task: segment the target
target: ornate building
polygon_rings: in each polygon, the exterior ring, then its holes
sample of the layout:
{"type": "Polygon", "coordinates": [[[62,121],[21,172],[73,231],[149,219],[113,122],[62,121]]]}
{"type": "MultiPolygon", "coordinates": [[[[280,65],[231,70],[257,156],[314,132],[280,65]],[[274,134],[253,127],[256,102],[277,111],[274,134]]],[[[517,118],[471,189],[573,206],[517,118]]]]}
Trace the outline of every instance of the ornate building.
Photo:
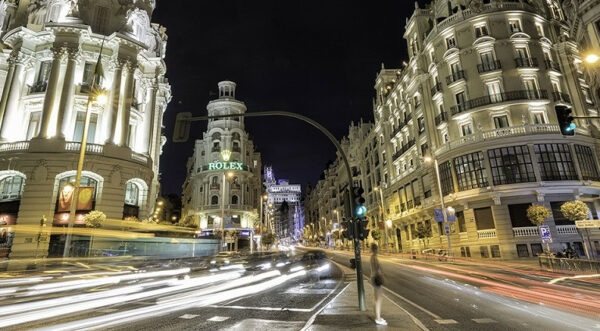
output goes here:
{"type": "MultiPolygon", "coordinates": [[[[212,235],[215,230],[236,230],[240,236],[248,235],[258,221],[258,209],[262,193],[261,174],[261,162],[260,153],[256,152],[253,143],[245,129],[243,117],[231,117],[210,120],[202,139],[196,140],[194,154],[188,161],[187,168],[188,174],[183,187],[183,208],[182,217],[192,218],[207,235],[212,235]]],[[[218,82],[219,94],[218,99],[210,101],[207,107],[209,116],[234,114],[242,114],[247,111],[244,103],[235,99],[236,83],[228,81],[218,82]]]]}
{"type": "Polygon", "coordinates": [[[292,240],[299,239],[304,222],[301,205],[301,184],[290,184],[288,179],[282,179],[276,180],[272,167],[266,166],[264,172],[264,183],[266,190],[267,198],[266,205],[272,205],[275,211],[272,223],[276,236],[281,239],[286,238],[292,240]]]}
{"type": "MultiPolygon", "coordinates": [[[[453,252],[456,256],[491,258],[533,257],[543,249],[538,230],[526,217],[526,208],[532,203],[544,205],[552,210],[552,217],[547,220],[553,238],[552,251],[569,246],[583,254],[583,244],[573,223],[566,220],[559,210],[562,202],[579,199],[587,203],[591,211],[590,218],[598,218],[600,179],[598,160],[598,120],[577,120],[576,136],[566,138],[561,135],[554,110],[555,105],[570,105],[575,115],[596,116],[598,112],[583,72],[578,45],[569,34],[558,1],[502,1],[434,0],[425,8],[416,8],[406,24],[404,35],[408,45],[409,59],[402,69],[381,69],[375,82],[376,98],[374,109],[373,146],[379,145],[379,163],[383,165],[378,187],[383,189],[383,219],[391,219],[401,248],[404,252],[417,252],[428,248],[446,249],[447,241],[443,226],[435,221],[433,209],[440,206],[435,174],[431,165],[424,162],[426,156],[437,158],[445,204],[456,209],[456,222],[451,224],[450,233],[453,252]]],[[[600,232],[593,230],[592,249],[600,251],[600,232]]],[[[371,162],[365,149],[365,162],[371,162]]]]}
{"type": "MultiPolygon", "coordinates": [[[[155,1],[65,0],[10,1],[0,3],[0,22],[2,43],[0,57],[0,189],[1,193],[0,216],[5,224],[39,225],[43,214],[54,226],[65,226],[69,213],[58,212],[58,196],[65,184],[74,181],[88,98],[97,59],[101,59],[104,75],[95,77],[101,88],[109,92],[107,105],[92,103],[86,159],[81,185],[94,188],[91,208],[102,211],[110,218],[136,217],[145,218],[152,210],[159,188],[159,158],[165,139],[161,132],[163,114],[170,99],[170,87],[166,78],[164,58],[167,37],[164,28],[149,21],[155,6],[155,1]]],[[[49,241],[36,242],[34,235],[18,233],[2,243],[4,248],[11,251],[10,257],[31,256],[46,256],[49,241]]],[[[62,254],[63,236],[50,237],[50,253],[62,254]]],[[[75,225],[82,224],[82,216],[90,210],[78,210],[75,225]]]]}

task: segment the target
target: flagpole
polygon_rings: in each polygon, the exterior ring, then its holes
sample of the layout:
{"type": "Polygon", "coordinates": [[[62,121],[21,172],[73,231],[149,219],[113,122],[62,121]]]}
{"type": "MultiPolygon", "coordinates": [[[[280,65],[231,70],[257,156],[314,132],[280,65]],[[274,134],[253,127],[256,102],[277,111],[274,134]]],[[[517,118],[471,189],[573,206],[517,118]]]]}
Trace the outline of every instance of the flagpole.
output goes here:
{"type": "Polygon", "coordinates": [[[104,75],[101,62],[102,51],[104,42],[103,38],[98,58],[94,71],[94,74],[92,78],[91,90],[88,96],[82,140],[80,146],[79,158],[74,186],[75,186],[71,203],[68,224],[68,228],[66,236],[63,257],[66,258],[70,256],[70,252],[72,237],[72,229],[73,227],[77,209],[77,204],[79,200],[80,185],[85,157],[89,127],[91,115],[91,110],[94,101],[101,93],[96,87],[96,78],[104,75]]]}

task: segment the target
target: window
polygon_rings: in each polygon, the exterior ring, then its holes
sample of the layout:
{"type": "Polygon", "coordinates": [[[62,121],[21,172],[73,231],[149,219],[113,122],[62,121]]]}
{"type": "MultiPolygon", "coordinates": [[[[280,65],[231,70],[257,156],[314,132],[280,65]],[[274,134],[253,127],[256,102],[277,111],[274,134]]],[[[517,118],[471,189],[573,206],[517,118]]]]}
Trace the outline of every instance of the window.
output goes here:
{"type": "Polygon", "coordinates": [[[541,180],[547,181],[558,180],[577,180],[577,176],[569,148],[568,144],[535,144],[534,148],[541,174],[541,180]]]}
{"type": "Polygon", "coordinates": [[[509,28],[511,33],[521,32],[522,31],[521,27],[520,22],[519,20],[509,20],[509,28]]]}
{"type": "Polygon", "coordinates": [[[86,62],[84,66],[82,82],[82,85],[91,86],[92,84],[93,75],[94,67],[94,63],[88,62],[86,62]]]}
{"type": "Polygon", "coordinates": [[[494,185],[510,184],[536,181],[529,150],[527,146],[523,145],[524,146],[513,146],[494,149],[487,150],[494,185]]]}
{"type": "MultiPolygon", "coordinates": [[[[77,112],[75,127],[73,138],[73,141],[78,142],[82,141],[85,122],[85,112],[77,112]]],[[[94,143],[95,139],[95,134],[98,117],[98,115],[93,112],[90,116],[90,120],[89,124],[88,129],[87,143],[94,143]]]]}
{"type": "Polygon", "coordinates": [[[419,134],[423,133],[425,130],[425,122],[424,117],[419,117],[417,121],[418,121],[418,126],[419,134]]]}
{"type": "Polygon", "coordinates": [[[219,200],[218,202],[219,199],[218,196],[214,195],[211,198],[211,205],[217,205],[219,204],[219,200]]]}
{"type": "Polygon", "coordinates": [[[543,27],[540,23],[536,23],[536,28],[537,32],[540,37],[544,37],[545,36],[543,27]]]}
{"type": "Polygon", "coordinates": [[[27,135],[26,140],[29,140],[35,137],[39,134],[40,126],[41,114],[43,113],[40,111],[36,111],[38,112],[33,112],[30,114],[30,118],[28,126],[27,135]]]}
{"type": "Polygon", "coordinates": [[[499,245],[490,245],[491,253],[492,258],[499,258],[501,257],[500,248],[499,250],[499,245]]]}
{"type": "Polygon", "coordinates": [[[421,152],[422,156],[425,156],[429,154],[429,150],[428,145],[429,144],[425,143],[421,145],[421,152]]]}
{"type": "MultiPolygon", "coordinates": [[[[457,62],[455,62],[450,65],[451,73],[455,76],[461,71],[461,67],[459,63],[457,62]]],[[[459,79],[455,77],[455,79],[453,80],[455,80],[459,79]]]]}
{"type": "Polygon", "coordinates": [[[455,93],[455,98],[457,105],[462,105],[466,103],[466,98],[465,93],[466,92],[462,91],[456,94],[455,93]]]}
{"type": "Polygon", "coordinates": [[[473,134],[473,127],[472,123],[468,123],[461,125],[461,130],[462,136],[465,136],[473,134]]]}
{"type": "Polygon", "coordinates": [[[582,178],[584,180],[593,180],[598,181],[600,178],[592,149],[590,147],[581,145],[574,145],[577,157],[580,167],[582,178]]]}
{"type": "MultiPolygon", "coordinates": [[[[80,182],[80,186],[83,187],[94,187],[93,197],[91,197],[95,200],[97,193],[98,182],[94,179],[86,176],[82,176],[80,182]]],[[[74,176],[75,175],[63,178],[59,181],[59,189],[61,189],[68,183],[73,184],[74,186],[76,177],[74,176]]]]}
{"type": "Polygon", "coordinates": [[[238,204],[238,197],[237,195],[233,195],[231,198],[231,204],[235,205],[238,204]]]}
{"type": "Polygon", "coordinates": [[[502,94],[500,86],[500,82],[496,81],[494,82],[486,83],[489,97],[491,102],[494,103],[502,102],[502,94]]]}
{"type": "Polygon", "coordinates": [[[456,40],[454,36],[446,38],[446,41],[447,49],[455,48],[456,46],[456,40]]]}
{"type": "Polygon", "coordinates": [[[532,205],[528,203],[522,204],[509,204],[508,206],[511,223],[513,228],[518,227],[529,227],[533,225],[527,217],[527,209],[532,205]]]}
{"type": "Polygon", "coordinates": [[[21,198],[24,185],[24,178],[19,176],[13,176],[4,178],[0,181],[0,185],[1,199],[4,200],[20,199],[21,198]]]}
{"type": "Polygon", "coordinates": [[[529,58],[527,49],[524,47],[516,47],[515,50],[516,54],[518,59],[524,59],[529,58]]]}
{"type": "Polygon", "coordinates": [[[486,25],[480,25],[475,27],[475,32],[476,38],[478,38],[483,36],[487,36],[488,34],[488,30],[486,25]]]}
{"type": "Polygon", "coordinates": [[[529,252],[527,244],[517,244],[516,246],[518,257],[529,257],[529,252]]]}
{"type": "Polygon", "coordinates": [[[462,211],[457,211],[455,215],[459,228],[459,232],[467,232],[466,224],[465,221],[464,212],[462,211]]]}
{"type": "Polygon", "coordinates": [[[481,258],[489,258],[489,251],[488,246],[480,246],[480,252],[481,258]]]}
{"type": "Polygon", "coordinates": [[[442,188],[442,193],[443,195],[447,195],[454,192],[454,189],[452,175],[452,167],[449,161],[447,161],[439,165],[440,179],[441,184],[442,188]]]}
{"type": "Polygon", "coordinates": [[[507,115],[500,115],[502,116],[497,116],[493,117],[494,123],[494,125],[496,129],[507,128],[509,127],[509,123],[507,115]]]}
{"type": "Polygon", "coordinates": [[[475,152],[458,157],[454,159],[454,165],[458,183],[459,190],[467,190],[477,188],[487,187],[488,185],[487,175],[485,169],[483,153],[481,152],[475,152]]]}
{"type": "Polygon", "coordinates": [[[135,146],[136,135],[137,125],[135,124],[130,124],[129,127],[128,135],[127,140],[127,146],[133,149],[135,146]]]}
{"type": "Polygon", "coordinates": [[[537,256],[543,252],[542,245],[542,244],[537,243],[539,244],[531,244],[531,252],[532,256],[536,257],[537,256]]]}
{"type": "Polygon", "coordinates": [[[40,65],[36,81],[36,84],[43,83],[47,83],[50,73],[52,65],[52,61],[44,61],[40,63],[40,65]]]}
{"type": "Polygon", "coordinates": [[[138,206],[139,200],[139,186],[132,182],[127,182],[126,186],[125,199],[125,204],[134,206],[138,206]]]}
{"type": "Polygon", "coordinates": [[[581,90],[586,102],[587,103],[591,105],[592,104],[593,104],[591,97],[591,95],[590,91],[588,87],[581,86],[581,90]]]}
{"type": "Polygon", "coordinates": [[[546,120],[544,114],[544,112],[533,112],[532,115],[534,124],[546,124],[546,120]]]}
{"type": "Polygon", "coordinates": [[[478,230],[494,229],[495,228],[493,216],[492,212],[491,207],[485,207],[483,208],[475,208],[474,210],[474,214],[477,227],[478,230]]]}
{"type": "Polygon", "coordinates": [[[524,79],[523,82],[526,92],[528,99],[537,99],[539,98],[539,94],[536,81],[532,78],[527,78],[529,79],[524,79]]]}
{"type": "Polygon", "coordinates": [[[484,72],[496,69],[495,61],[493,53],[491,51],[487,52],[484,52],[480,53],[480,58],[482,66],[483,72],[484,72]]]}

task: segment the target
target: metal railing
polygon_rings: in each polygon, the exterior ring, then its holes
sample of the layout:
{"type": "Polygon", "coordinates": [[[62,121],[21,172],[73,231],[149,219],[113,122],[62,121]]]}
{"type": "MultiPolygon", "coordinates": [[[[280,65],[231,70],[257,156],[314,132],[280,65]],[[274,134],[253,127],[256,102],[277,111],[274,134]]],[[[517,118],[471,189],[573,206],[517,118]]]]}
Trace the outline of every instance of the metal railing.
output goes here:
{"type": "Polygon", "coordinates": [[[432,87],[431,92],[431,94],[434,95],[438,92],[441,92],[442,90],[442,84],[439,82],[438,82],[432,87]]]}
{"type": "Polygon", "coordinates": [[[515,58],[516,66],[519,68],[535,68],[540,67],[536,58],[515,58]]]}
{"type": "Polygon", "coordinates": [[[469,110],[488,105],[510,101],[523,100],[535,100],[548,99],[548,92],[545,90],[519,90],[515,91],[511,91],[495,94],[488,95],[468,100],[463,103],[453,106],[450,109],[452,116],[469,110]]]}
{"type": "Polygon", "coordinates": [[[393,132],[392,136],[396,136],[408,123],[412,118],[412,116],[410,113],[406,113],[405,118],[404,120],[400,122],[398,126],[393,132]]]}
{"type": "Polygon", "coordinates": [[[46,91],[47,87],[47,82],[43,81],[39,81],[41,82],[37,82],[32,85],[29,86],[29,89],[28,94],[37,93],[42,93],[46,91]]]}
{"type": "Polygon", "coordinates": [[[451,84],[461,79],[465,79],[465,75],[464,70],[461,70],[454,72],[450,75],[446,77],[447,84],[451,84]]]}
{"type": "Polygon", "coordinates": [[[551,69],[557,71],[557,72],[561,72],[560,67],[558,63],[551,60],[545,60],[545,62],[544,62],[547,69],[551,69]]]}
{"type": "Polygon", "coordinates": [[[560,102],[571,103],[571,100],[569,95],[565,93],[559,92],[552,92],[554,102],[560,102]]]}
{"type": "Polygon", "coordinates": [[[442,122],[446,122],[448,120],[448,116],[446,111],[442,112],[435,117],[435,122],[436,126],[439,126],[442,122]]]}
{"type": "Polygon", "coordinates": [[[495,61],[480,63],[482,64],[478,64],[477,68],[479,73],[483,73],[497,70],[501,69],[501,62],[498,60],[493,60],[495,61]]]}
{"type": "Polygon", "coordinates": [[[554,271],[561,270],[581,272],[600,273],[600,261],[582,259],[557,258],[544,255],[539,255],[538,259],[540,267],[545,269],[554,271]]]}
{"type": "Polygon", "coordinates": [[[411,147],[415,145],[415,139],[413,139],[406,142],[408,143],[404,145],[399,148],[393,156],[393,160],[395,160],[408,151],[411,147]]]}

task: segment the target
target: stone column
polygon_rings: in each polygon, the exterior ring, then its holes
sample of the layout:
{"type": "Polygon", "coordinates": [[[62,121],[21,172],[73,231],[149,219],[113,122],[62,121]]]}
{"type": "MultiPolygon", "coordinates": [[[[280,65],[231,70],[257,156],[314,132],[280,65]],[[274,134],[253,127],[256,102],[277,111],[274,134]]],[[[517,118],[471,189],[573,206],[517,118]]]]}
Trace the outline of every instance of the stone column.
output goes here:
{"type": "Polygon", "coordinates": [[[148,100],[146,103],[143,122],[144,126],[142,133],[142,152],[150,155],[151,153],[153,142],[154,129],[156,106],[156,96],[157,90],[156,79],[148,79],[148,84],[147,88],[148,100]]]}
{"type": "Polygon", "coordinates": [[[81,57],[81,52],[79,48],[67,48],[68,56],[68,61],[62,90],[57,118],[56,128],[57,136],[65,137],[72,117],[73,109],[73,104],[75,88],[75,71],[81,57]]]}
{"type": "Polygon", "coordinates": [[[14,57],[15,64],[14,73],[11,82],[5,109],[2,126],[0,132],[0,138],[4,141],[16,141],[14,131],[21,128],[15,128],[15,117],[18,113],[19,101],[23,86],[25,66],[29,60],[29,57],[25,57],[21,52],[18,55],[14,57]]]}
{"type": "Polygon", "coordinates": [[[2,123],[4,116],[7,104],[8,96],[11,88],[12,80],[14,76],[15,68],[15,59],[11,56],[8,60],[9,66],[3,89],[2,95],[0,101],[0,123],[2,123]]]}
{"type": "Polygon", "coordinates": [[[113,63],[115,68],[114,71],[113,82],[111,90],[111,102],[110,107],[106,113],[106,117],[105,121],[107,126],[106,133],[106,137],[107,143],[114,143],[117,141],[116,132],[116,128],[119,109],[120,98],[121,90],[121,79],[124,62],[117,60],[113,63]]]}
{"type": "Polygon", "coordinates": [[[134,71],[135,73],[136,66],[135,62],[127,62],[127,74],[125,83],[124,98],[122,105],[119,111],[120,112],[119,117],[121,122],[120,126],[121,130],[119,139],[114,139],[119,142],[118,145],[121,146],[126,146],[129,129],[129,124],[133,93],[134,71]]]}
{"type": "Polygon", "coordinates": [[[59,75],[60,75],[61,60],[64,53],[64,48],[54,48],[53,51],[54,57],[50,74],[49,80],[47,84],[46,92],[43,107],[43,111],[41,121],[41,128],[39,132],[37,137],[42,138],[49,138],[48,130],[50,126],[51,117],[53,112],[56,99],[59,75]]]}

